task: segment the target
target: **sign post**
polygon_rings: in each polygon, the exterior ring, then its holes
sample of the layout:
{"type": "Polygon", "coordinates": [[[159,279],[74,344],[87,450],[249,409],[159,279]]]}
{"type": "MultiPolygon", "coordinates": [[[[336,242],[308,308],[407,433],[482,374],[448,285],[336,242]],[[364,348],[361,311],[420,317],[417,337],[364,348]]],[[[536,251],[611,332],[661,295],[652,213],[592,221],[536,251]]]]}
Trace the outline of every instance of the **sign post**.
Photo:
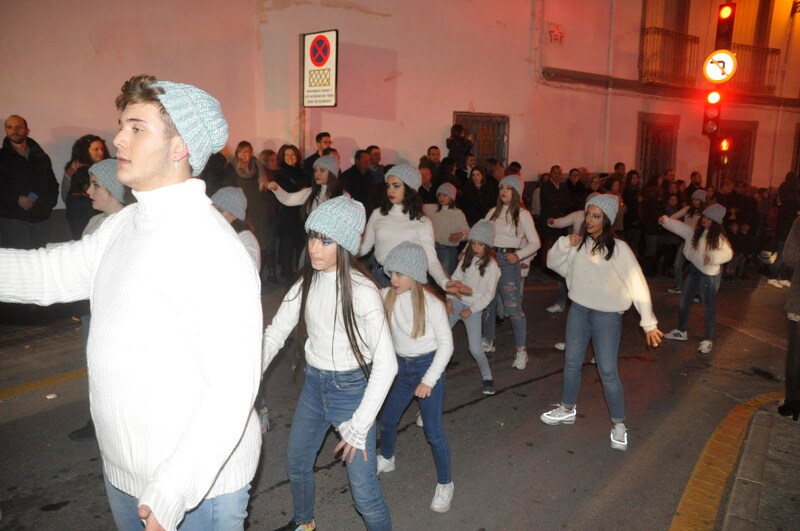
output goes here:
{"type": "Polygon", "coordinates": [[[338,29],[320,32],[303,34],[303,107],[335,107],[337,103],[338,52],[338,29]]]}

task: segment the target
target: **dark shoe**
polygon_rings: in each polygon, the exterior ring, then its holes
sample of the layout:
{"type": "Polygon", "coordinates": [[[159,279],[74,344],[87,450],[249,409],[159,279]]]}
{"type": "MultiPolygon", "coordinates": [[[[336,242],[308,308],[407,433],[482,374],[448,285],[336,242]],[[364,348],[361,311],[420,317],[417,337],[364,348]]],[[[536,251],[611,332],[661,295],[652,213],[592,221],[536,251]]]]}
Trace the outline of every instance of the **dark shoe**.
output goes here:
{"type": "Polygon", "coordinates": [[[298,524],[293,520],[287,524],[281,527],[276,529],[275,531],[312,531],[316,529],[315,522],[314,518],[311,521],[305,524],[298,524]]]}
{"type": "Polygon", "coordinates": [[[91,440],[96,439],[95,428],[92,420],[89,420],[85,426],[74,431],[70,432],[68,436],[70,440],[76,441],[87,440],[91,440]]]}
{"type": "Polygon", "coordinates": [[[482,385],[482,393],[485,395],[494,395],[496,392],[495,388],[493,384],[493,380],[483,380],[482,385]]]}
{"type": "Polygon", "coordinates": [[[787,401],[785,400],[783,405],[779,406],[778,409],[779,414],[783,416],[792,416],[793,420],[797,422],[800,417],[800,401],[787,401]]]}

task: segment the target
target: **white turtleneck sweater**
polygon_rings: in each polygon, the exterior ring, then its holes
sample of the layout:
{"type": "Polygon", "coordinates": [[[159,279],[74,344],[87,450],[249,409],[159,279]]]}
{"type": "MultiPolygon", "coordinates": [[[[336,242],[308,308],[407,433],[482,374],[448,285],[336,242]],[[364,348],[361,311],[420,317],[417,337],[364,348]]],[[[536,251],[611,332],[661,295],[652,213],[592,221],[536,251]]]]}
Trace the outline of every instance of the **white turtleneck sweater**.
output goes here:
{"type": "MultiPolygon", "coordinates": [[[[413,318],[413,306],[410,289],[396,297],[391,318],[391,332],[393,344],[397,354],[406,358],[415,358],[435,351],[433,361],[420,381],[430,387],[434,387],[445,370],[454,350],[452,333],[444,305],[436,296],[424,288],[425,306],[425,333],[415,339],[411,337],[414,325],[413,318]]],[[[383,288],[380,293],[384,300],[392,288],[383,288]]]]}
{"type": "Polygon", "coordinates": [[[91,411],[108,481],[152,509],[157,520],[168,530],[174,530],[186,512],[205,499],[239,490],[250,482],[257,467],[261,445],[260,427],[252,408],[261,375],[260,349],[262,320],[258,274],[233,230],[207,199],[202,180],[193,179],[147,192],[133,192],[139,201],[107,219],[93,234],[53,249],[28,251],[0,250],[0,301],[42,304],[91,299],[92,322],[87,351],[91,411]]]}
{"type": "Polygon", "coordinates": [[[504,205],[497,219],[492,220],[496,207],[491,208],[484,218],[494,223],[495,229],[494,247],[517,249],[516,253],[521,261],[537,252],[541,244],[532,216],[528,210],[520,208],[518,224],[516,229],[508,213],[508,206],[504,205]]]}
{"type": "Polygon", "coordinates": [[[446,246],[455,247],[468,236],[470,228],[463,212],[457,208],[442,207],[438,204],[424,204],[423,209],[424,213],[431,221],[434,231],[435,243],[446,246]],[[460,233],[460,238],[457,242],[450,241],[450,235],[455,233],[460,233]]]}
{"type": "MultiPolygon", "coordinates": [[[[361,449],[365,448],[367,435],[388,392],[397,371],[397,364],[380,295],[373,281],[355,270],[351,275],[352,283],[352,302],[359,332],[364,342],[360,349],[366,361],[372,363],[369,381],[360,404],[351,418],[337,426],[341,437],[352,446],[361,449]]],[[[309,290],[304,317],[308,336],[305,345],[305,356],[307,364],[317,369],[331,371],[347,371],[360,368],[349,343],[344,324],[340,299],[341,295],[337,296],[335,272],[316,272],[309,290]]],[[[297,324],[300,316],[302,278],[289,290],[271,323],[264,332],[262,366],[266,369],[297,324]]]]}
{"type": "Polygon", "coordinates": [[[419,244],[425,251],[428,262],[428,272],[443,290],[449,280],[436,254],[434,242],[434,231],[430,219],[425,216],[416,220],[411,220],[407,213],[403,213],[403,205],[394,205],[385,216],[381,214],[380,209],[375,209],[369,219],[364,232],[358,256],[366,255],[374,246],[374,255],[379,264],[384,264],[390,251],[399,244],[407,241],[419,244]]]}
{"type": "MultiPolygon", "coordinates": [[[[480,312],[486,308],[495,298],[497,286],[500,276],[500,269],[496,260],[491,259],[487,265],[483,275],[481,274],[479,264],[481,259],[474,257],[465,272],[462,268],[464,261],[460,260],[453,275],[453,280],[459,280],[473,289],[473,293],[469,295],[464,295],[459,299],[470,308],[473,314],[480,312]]],[[[455,296],[448,294],[446,298],[455,298],[455,296]]]]}

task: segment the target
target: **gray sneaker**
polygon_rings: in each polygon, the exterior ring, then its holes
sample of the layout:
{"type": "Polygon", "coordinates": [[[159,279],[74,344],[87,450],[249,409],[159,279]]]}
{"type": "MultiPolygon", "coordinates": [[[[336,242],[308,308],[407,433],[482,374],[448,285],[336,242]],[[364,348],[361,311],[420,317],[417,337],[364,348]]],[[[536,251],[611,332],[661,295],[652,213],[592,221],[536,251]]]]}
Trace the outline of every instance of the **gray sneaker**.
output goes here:
{"type": "Polygon", "coordinates": [[[574,406],[570,409],[565,408],[561,403],[556,408],[544,413],[540,416],[540,420],[546,424],[550,425],[567,424],[574,424],[576,417],[577,408],[574,406]]]}
{"type": "Polygon", "coordinates": [[[615,423],[610,433],[610,445],[612,449],[623,451],[626,451],[628,443],[627,438],[627,432],[624,423],[615,423]]]}

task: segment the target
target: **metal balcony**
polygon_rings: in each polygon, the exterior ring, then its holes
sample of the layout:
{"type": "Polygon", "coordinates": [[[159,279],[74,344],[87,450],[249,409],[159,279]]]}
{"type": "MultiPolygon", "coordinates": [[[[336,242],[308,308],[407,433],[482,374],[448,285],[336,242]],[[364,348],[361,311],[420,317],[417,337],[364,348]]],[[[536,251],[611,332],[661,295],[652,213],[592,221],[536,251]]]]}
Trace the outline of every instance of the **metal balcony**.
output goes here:
{"type": "Polygon", "coordinates": [[[738,64],[736,72],[728,84],[730,89],[737,92],[759,95],[774,95],[776,91],[776,86],[778,75],[780,55],[780,49],[733,43],[732,50],[736,55],[738,64]]]}
{"type": "Polygon", "coordinates": [[[697,36],[689,35],[658,27],[651,27],[643,29],[643,34],[639,68],[640,82],[683,87],[694,87],[699,71],[699,60],[697,54],[699,40],[697,36]]]}

